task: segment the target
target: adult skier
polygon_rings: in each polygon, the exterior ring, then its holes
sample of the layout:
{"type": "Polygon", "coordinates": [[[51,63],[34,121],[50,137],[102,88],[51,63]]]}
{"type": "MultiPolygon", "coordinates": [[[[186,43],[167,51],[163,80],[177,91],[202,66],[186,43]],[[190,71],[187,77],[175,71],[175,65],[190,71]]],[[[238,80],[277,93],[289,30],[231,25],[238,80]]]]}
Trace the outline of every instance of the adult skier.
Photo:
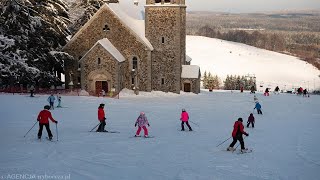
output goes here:
{"type": "Polygon", "coordinates": [[[47,131],[49,140],[52,140],[53,135],[52,134],[49,126],[49,122],[48,118],[49,119],[53,122],[57,124],[59,122],[55,120],[54,120],[52,116],[50,110],[49,112],[50,107],[49,105],[45,105],[43,110],[39,113],[37,120],[39,121],[39,128],[38,135],[38,139],[41,139],[42,134],[43,126],[45,126],[47,131]]]}
{"type": "Polygon", "coordinates": [[[100,132],[109,132],[104,129],[106,124],[105,120],[106,120],[104,109],[105,104],[104,106],[104,104],[100,104],[98,108],[98,119],[100,122],[100,124],[97,130],[95,131],[100,132]]]}
{"type": "Polygon", "coordinates": [[[227,151],[234,151],[235,149],[233,147],[236,143],[238,141],[240,142],[241,148],[241,152],[244,152],[248,150],[245,148],[244,141],[242,136],[243,134],[247,136],[249,136],[249,134],[244,131],[244,127],[242,123],[243,122],[242,118],[237,118],[239,119],[235,122],[233,127],[234,127],[232,132],[233,142],[231,143],[227,149],[227,151]]]}
{"type": "Polygon", "coordinates": [[[275,94],[279,94],[279,90],[280,90],[278,86],[277,85],[274,91],[275,94]]]}

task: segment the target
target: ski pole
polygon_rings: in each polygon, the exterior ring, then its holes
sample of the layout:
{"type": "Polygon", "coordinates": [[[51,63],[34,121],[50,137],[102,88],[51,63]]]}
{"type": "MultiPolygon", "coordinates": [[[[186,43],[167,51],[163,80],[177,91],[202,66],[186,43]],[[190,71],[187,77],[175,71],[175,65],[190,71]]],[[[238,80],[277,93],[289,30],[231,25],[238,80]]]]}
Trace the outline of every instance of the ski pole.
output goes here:
{"type": "Polygon", "coordinates": [[[58,142],[58,133],[57,122],[56,124],[56,128],[57,140],[58,142]]]}
{"type": "Polygon", "coordinates": [[[101,124],[101,122],[98,124],[90,131],[88,132],[92,132],[95,128],[101,124]]]}
{"type": "Polygon", "coordinates": [[[189,121],[199,127],[199,125],[198,124],[193,122],[189,120],[189,121]]]}
{"type": "Polygon", "coordinates": [[[30,129],[24,136],[25,138],[27,134],[31,131],[38,121],[35,122],[35,123],[30,129]]]}
{"type": "Polygon", "coordinates": [[[216,146],[217,147],[221,145],[231,138],[233,136],[230,137],[216,146]]]}

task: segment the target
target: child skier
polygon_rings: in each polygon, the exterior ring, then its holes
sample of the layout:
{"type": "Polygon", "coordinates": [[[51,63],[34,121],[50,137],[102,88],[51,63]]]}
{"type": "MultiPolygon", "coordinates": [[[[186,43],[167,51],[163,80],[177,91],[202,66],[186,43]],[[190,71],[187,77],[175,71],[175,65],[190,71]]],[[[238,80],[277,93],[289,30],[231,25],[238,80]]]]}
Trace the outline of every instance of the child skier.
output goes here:
{"type": "Polygon", "coordinates": [[[47,100],[50,104],[50,109],[54,109],[54,104],[55,98],[52,93],[48,98],[47,100]]]}
{"type": "Polygon", "coordinates": [[[98,119],[100,122],[100,124],[97,130],[95,131],[98,132],[109,132],[104,129],[106,124],[105,119],[106,121],[104,109],[104,104],[100,104],[98,108],[98,119]]]}
{"type": "Polygon", "coordinates": [[[243,122],[242,118],[238,118],[238,122],[237,120],[234,124],[234,127],[232,133],[233,141],[229,146],[227,149],[227,151],[234,151],[235,149],[233,147],[239,139],[239,141],[241,146],[241,152],[245,152],[247,150],[244,145],[244,141],[242,135],[242,134],[246,134],[244,135],[249,136],[249,134],[244,131],[244,127],[242,123],[243,122]]]}
{"type": "Polygon", "coordinates": [[[264,95],[265,96],[269,96],[269,88],[266,88],[264,95]]]}
{"type": "Polygon", "coordinates": [[[254,95],[254,101],[255,103],[258,102],[258,97],[257,99],[256,95],[254,95]]]}
{"type": "Polygon", "coordinates": [[[185,109],[182,109],[181,118],[180,117],[181,123],[181,129],[182,127],[181,131],[184,131],[184,124],[185,122],[188,127],[190,132],[191,130],[192,132],[192,129],[188,122],[189,118],[189,116],[185,109]]]}
{"type": "Polygon", "coordinates": [[[147,117],[146,117],[144,112],[141,112],[135,123],[135,128],[138,124],[138,130],[136,132],[135,137],[139,137],[141,135],[139,135],[141,131],[142,128],[144,131],[144,137],[146,137],[147,139],[148,135],[148,130],[146,126],[146,125],[150,126],[150,125],[148,121],[147,117]]]}
{"type": "Polygon", "coordinates": [[[59,92],[57,96],[58,102],[57,108],[61,108],[62,107],[61,104],[61,96],[59,92]]]}
{"type": "Polygon", "coordinates": [[[259,102],[256,102],[255,108],[253,109],[257,109],[258,114],[261,114],[262,116],[261,106],[259,102]]]}
{"type": "Polygon", "coordinates": [[[250,117],[249,115],[247,123],[247,128],[249,128],[250,122],[252,124],[252,128],[254,128],[255,119],[252,113],[250,113],[250,117]]]}
{"type": "Polygon", "coordinates": [[[45,126],[47,131],[49,140],[52,140],[53,135],[52,134],[49,126],[49,122],[48,119],[49,119],[53,122],[57,124],[58,122],[55,120],[53,118],[50,111],[49,112],[50,107],[51,106],[48,105],[44,106],[44,110],[42,110],[39,114],[37,119],[39,122],[39,128],[38,135],[38,139],[41,139],[42,134],[43,126],[45,126]]]}

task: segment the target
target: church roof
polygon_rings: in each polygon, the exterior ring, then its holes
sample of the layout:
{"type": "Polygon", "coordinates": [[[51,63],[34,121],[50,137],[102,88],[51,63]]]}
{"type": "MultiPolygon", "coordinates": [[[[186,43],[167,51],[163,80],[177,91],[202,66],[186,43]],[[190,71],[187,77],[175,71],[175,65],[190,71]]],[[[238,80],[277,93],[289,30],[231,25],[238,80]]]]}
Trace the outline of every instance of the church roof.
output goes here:
{"type": "Polygon", "coordinates": [[[102,39],[96,42],[94,46],[79,60],[81,61],[85,58],[88,53],[91,52],[92,49],[99,44],[113,56],[117,61],[121,62],[125,61],[125,57],[119,52],[107,38],[103,38],[105,39],[102,39]]]}
{"type": "Polygon", "coordinates": [[[134,36],[142,43],[150,50],[152,51],[153,47],[149,41],[145,36],[145,21],[132,18],[124,12],[123,11],[120,6],[119,3],[111,3],[109,4],[104,4],[90,19],[71,39],[66,46],[79,36],[83,30],[87,28],[95,18],[97,18],[101,13],[103,9],[108,9],[121,21],[123,25],[127,27],[134,36]]]}
{"type": "Polygon", "coordinates": [[[199,78],[200,74],[200,67],[196,65],[182,65],[182,69],[181,78],[199,78]]]}
{"type": "Polygon", "coordinates": [[[186,55],[186,62],[191,62],[192,60],[192,58],[190,56],[186,55]]]}

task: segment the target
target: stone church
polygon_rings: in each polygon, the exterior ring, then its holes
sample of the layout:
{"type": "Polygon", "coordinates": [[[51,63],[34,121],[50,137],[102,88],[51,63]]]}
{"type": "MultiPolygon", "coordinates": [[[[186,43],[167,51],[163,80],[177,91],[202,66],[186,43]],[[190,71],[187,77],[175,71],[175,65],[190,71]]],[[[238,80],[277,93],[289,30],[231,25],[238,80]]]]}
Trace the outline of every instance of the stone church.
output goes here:
{"type": "Polygon", "coordinates": [[[181,90],[187,92],[200,93],[200,66],[190,65],[191,58],[186,55],[186,9],[185,0],[146,0],[145,11],[145,20],[137,20],[128,15],[123,11],[118,3],[105,3],[94,15],[70,40],[64,48],[64,51],[75,57],[75,61],[69,62],[65,62],[65,77],[66,87],[80,87],[95,96],[103,90],[107,92],[112,91],[118,92],[125,88],[137,91],[159,91],[179,93],[181,90]]]}

